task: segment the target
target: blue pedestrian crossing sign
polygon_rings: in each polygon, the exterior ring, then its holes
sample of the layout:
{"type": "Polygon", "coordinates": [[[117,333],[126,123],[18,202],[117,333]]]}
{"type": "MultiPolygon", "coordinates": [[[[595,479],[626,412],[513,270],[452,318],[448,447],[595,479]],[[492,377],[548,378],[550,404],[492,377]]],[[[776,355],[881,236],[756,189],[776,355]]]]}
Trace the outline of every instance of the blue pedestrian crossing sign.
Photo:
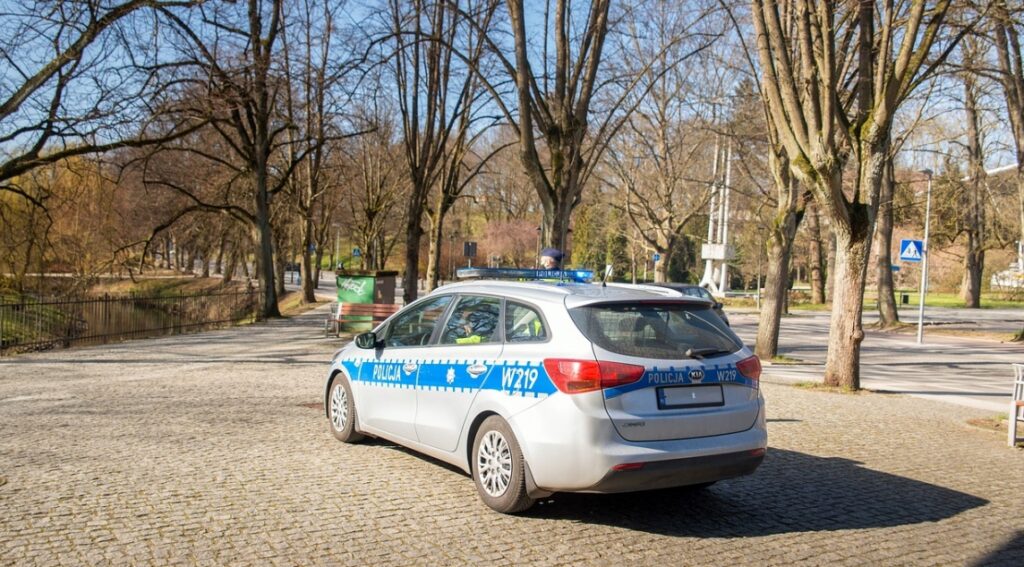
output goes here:
{"type": "Polygon", "coordinates": [[[900,261],[918,262],[922,261],[923,251],[923,244],[921,240],[903,239],[900,245],[900,253],[899,257],[900,261]]]}

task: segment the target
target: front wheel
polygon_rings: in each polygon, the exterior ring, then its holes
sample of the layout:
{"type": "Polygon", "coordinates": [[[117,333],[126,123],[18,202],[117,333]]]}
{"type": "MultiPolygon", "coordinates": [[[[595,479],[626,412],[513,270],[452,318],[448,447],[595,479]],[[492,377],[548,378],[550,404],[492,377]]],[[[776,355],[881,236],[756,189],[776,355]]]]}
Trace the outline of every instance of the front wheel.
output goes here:
{"type": "Polygon", "coordinates": [[[356,428],[357,420],[355,407],[350,385],[345,377],[339,372],[332,381],[329,389],[328,406],[328,415],[331,432],[338,439],[347,443],[356,443],[365,438],[356,428]]]}
{"type": "Polygon", "coordinates": [[[534,500],[528,496],[525,481],[525,461],[517,441],[508,424],[498,416],[490,416],[480,426],[473,445],[473,477],[481,498],[489,507],[501,513],[512,514],[526,510],[533,505],[534,500]]]}

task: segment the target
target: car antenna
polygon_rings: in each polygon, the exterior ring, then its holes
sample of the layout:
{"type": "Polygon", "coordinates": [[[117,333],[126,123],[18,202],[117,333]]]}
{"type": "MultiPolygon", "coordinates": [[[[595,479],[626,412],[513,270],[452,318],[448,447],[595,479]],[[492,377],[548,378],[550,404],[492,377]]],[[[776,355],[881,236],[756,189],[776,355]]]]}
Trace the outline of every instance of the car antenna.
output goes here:
{"type": "Polygon", "coordinates": [[[606,264],[602,281],[602,287],[607,287],[607,281],[612,273],[612,264],[606,264]]]}

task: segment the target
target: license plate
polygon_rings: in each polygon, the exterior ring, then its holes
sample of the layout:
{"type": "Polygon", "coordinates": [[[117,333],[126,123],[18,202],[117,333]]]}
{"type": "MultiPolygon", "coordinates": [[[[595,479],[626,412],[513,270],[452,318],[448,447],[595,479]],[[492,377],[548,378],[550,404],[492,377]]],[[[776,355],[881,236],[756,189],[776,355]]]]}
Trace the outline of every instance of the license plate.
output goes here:
{"type": "Polygon", "coordinates": [[[718,384],[712,385],[701,385],[670,387],[657,387],[658,408],[663,409],[693,408],[723,406],[724,401],[722,386],[718,384]]]}

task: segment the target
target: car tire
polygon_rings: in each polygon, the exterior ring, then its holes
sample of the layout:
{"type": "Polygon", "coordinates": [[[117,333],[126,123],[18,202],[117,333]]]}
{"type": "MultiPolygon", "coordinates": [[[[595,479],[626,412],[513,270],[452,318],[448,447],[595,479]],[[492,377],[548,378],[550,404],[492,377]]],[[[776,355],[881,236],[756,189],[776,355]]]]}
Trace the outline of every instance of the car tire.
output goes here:
{"type": "Polygon", "coordinates": [[[356,443],[366,438],[357,429],[357,415],[350,385],[348,380],[341,372],[333,378],[328,390],[327,409],[329,426],[333,435],[342,442],[349,443],[356,443]]]}
{"type": "Polygon", "coordinates": [[[498,416],[489,416],[480,426],[475,437],[472,453],[472,470],[474,480],[481,498],[489,507],[498,512],[506,514],[512,514],[524,511],[533,505],[534,500],[528,496],[526,486],[525,463],[520,447],[510,427],[505,420],[498,416]]]}

